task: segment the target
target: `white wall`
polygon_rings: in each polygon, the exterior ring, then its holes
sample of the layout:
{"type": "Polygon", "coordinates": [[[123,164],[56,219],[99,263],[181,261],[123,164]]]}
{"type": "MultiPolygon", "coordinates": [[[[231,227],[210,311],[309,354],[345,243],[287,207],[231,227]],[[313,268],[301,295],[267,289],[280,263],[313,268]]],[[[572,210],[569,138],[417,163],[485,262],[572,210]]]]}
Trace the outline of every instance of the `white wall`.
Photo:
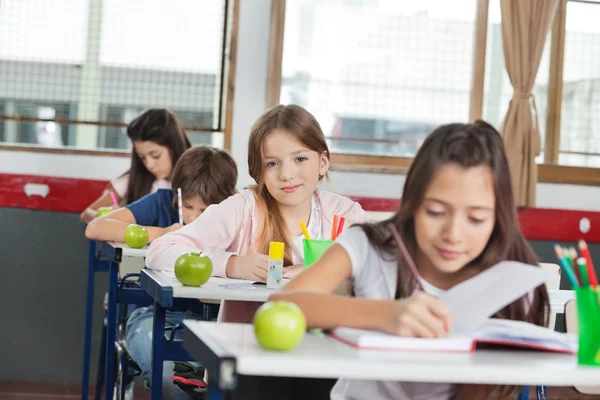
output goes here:
{"type": "MultiPolygon", "coordinates": [[[[269,1],[261,0],[245,0],[240,2],[237,64],[233,122],[233,143],[232,152],[240,171],[239,187],[252,183],[247,170],[247,142],[251,125],[265,107],[266,80],[268,55],[268,37],[271,5],[269,1]]],[[[7,151],[0,151],[0,173],[11,173],[109,180],[129,168],[128,158],[50,154],[7,151]]],[[[324,187],[342,194],[384,198],[399,198],[404,184],[404,175],[356,173],[333,171],[329,182],[324,182],[324,187]]],[[[600,187],[550,184],[540,183],[537,187],[537,207],[549,208],[595,210],[600,211],[600,187]]]]}

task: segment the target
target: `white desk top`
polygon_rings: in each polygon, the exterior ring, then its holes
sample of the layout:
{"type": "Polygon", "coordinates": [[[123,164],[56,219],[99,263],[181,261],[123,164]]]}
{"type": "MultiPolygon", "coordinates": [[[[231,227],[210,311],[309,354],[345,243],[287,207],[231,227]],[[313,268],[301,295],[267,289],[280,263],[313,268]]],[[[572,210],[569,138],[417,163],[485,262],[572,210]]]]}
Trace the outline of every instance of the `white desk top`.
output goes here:
{"type": "Polygon", "coordinates": [[[125,244],[126,243],[109,242],[105,242],[115,248],[120,248],[122,251],[122,257],[140,257],[145,258],[147,254],[148,249],[148,245],[140,249],[134,249],[125,244]]]}
{"type": "MultiPolygon", "coordinates": [[[[208,365],[226,357],[235,358],[235,372],[242,375],[335,378],[343,377],[354,379],[434,382],[524,385],[571,386],[578,385],[592,386],[600,384],[600,368],[578,366],[576,356],[556,353],[482,350],[471,353],[432,353],[389,351],[374,351],[358,350],[326,336],[307,334],[300,345],[291,352],[272,352],[264,350],[256,343],[252,324],[217,323],[191,320],[184,320],[192,334],[184,338],[186,348],[198,348],[197,343],[202,342],[207,346],[213,358],[208,365]]],[[[192,352],[193,358],[198,355],[192,352]]]]}
{"type": "Polygon", "coordinates": [[[211,277],[207,283],[200,287],[191,287],[182,285],[176,278],[174,272],[146,270],[146,273],[158,282],[162,286],[169,286],[173,288],[173,298],[192,298],[216,300],[229,300],[244,301],[263,302],[267,301],[268,297],[276,291],[272,289],[267,289],[265,285],[253,285],[251,281],[215,277],[211,277]]]}
{"type": "MultiPolygon", "coordinates": [[[[251,285],[249,281],[235,279],[219,278],[214,277],[210,278],[208,282],[201,287],[187,287],[182,285],[175,277],[174,272],[147,270],[145,271],[163,287],[173,287],[173,298],[196,298],[201,299],[224,300],[250,301],[263,302],[275,291],[268,289],[263,285],[251,285]]],[[[569,290],[549,290],[551,312],[559,314],[564,312],[566,302],[574,298],[574,292],[569,290]]]]}

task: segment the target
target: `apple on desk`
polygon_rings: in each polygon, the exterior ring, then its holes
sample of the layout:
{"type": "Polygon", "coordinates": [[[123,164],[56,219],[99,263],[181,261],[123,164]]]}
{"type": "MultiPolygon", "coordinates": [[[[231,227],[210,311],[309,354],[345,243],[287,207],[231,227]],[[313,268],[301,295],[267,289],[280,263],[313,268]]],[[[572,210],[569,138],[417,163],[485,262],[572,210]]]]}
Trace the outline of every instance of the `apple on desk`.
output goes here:
{"type": "Polygon", "coordinates": [[[136,224],[130,224],[126,229],[125,233],[124,242],[130,247],[136,249],[140,249],[147,245],[149,237],[148,232],[144,227],[136,224]]]}
{"type": "Polygon", "coordinates": [[[188,252],[180,255],[176,260],[174,268],[175,275],[179,282],[186,286],[192,286],[199,287],[208,281],[212,274],[213,267],[211,259],[207,256],[201,254],[201,253],[188,252]]]}
{"type": "Polygon", "coordinates": [[[264,303],[256,312],[254,316],[254,330],[258,342],[265,350],[288,351],[296,347],[301,341],[305,334],[307,325],[305,316],[300,308],[294,303],[283,301],[274,301],[264,303]]]}
{"type": "Polygon", "coordinates": [[[97,212],[96,218],[98,218],[110,213],[115,210],[113,209],[115,208],[108,206],[110,207],[100,207],[97,212]]]}

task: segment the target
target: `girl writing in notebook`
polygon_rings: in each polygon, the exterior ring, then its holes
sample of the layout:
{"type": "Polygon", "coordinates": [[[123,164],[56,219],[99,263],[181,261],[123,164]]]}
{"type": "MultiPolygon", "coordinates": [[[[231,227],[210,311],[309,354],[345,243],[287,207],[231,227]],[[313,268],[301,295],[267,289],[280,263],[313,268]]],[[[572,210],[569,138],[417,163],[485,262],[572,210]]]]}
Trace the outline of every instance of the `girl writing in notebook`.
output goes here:
{"type": "MultiPolygon", "coordinates": [[[[311,238],[329,238],[332,228],[332,221],[334,214],[346,218],[348,224],[362,222],[366,216],[358,203],[336,194],[318,190],[319,183],[327,175],[330,155],[324,135],[316,119],[304,108],[294,105],[277,105],[265,111],[253,125],[248,144],[248,164],[250,174],[257,184],[240,192],[219,204],[208,207],[204,213],[192,223],[174,232],[166,234],[152,243],[149,248],[145,265],[151,269],[173,270],[176,259],[184,252],[201,251],[212,259],[214,276],[262,281],[266,280],[269,245],[272,240],[285,243],[285,276],[293,276],[303,268],[303,255],[301,222],[305,223],[311,238]]],[[[219,319],[223,321],[249,322],[260,303],[224,301],[221,307],[219,319]]],[[[307,380],[303,380],[294,391],[300,393],[311,387],[328,399],[332,382],[320,382],[313,385],[307,380]]],[[[273,398],[285,400],[286,396],[273,398]]]]}
{"type": "MultiPolygon", "coordinates": [[[[395,215],[386,221],[353,226],[344,233],[316,264],[302,273],[270,299],[291,301],[300,306],[306,316],[309,327],[318,328],[346,327],[379,330],[396,335],[429,338],[439,337],[452,330],[453,317],[444,303],[437,298],[445,291],[503,260],[511,260],[537,265],[536,256],[520,232],[511,184],[509,168],[501,136],[493,127],[481,120],[471,124],[449,124],[436,129],[425,141],[414,159],[406,178],[401,205],[395,215]],[[390,230],[390,223],[398,231],[417,267],[424,291],[418,291],[416,284],[390,230]],[[348,278],[352,279],[356,298],[346,298],[330,294],[339,284],[348,278]]],[[[495,388],[486,386],[378,381],[358,381],[339,379],[331,393],[331,400],[391,399],[408,400],[485,399],[495,388]]],[[[526,321],[545,326],[549,309],[548,296],[545,287],[540,286],[532,294],[516,301],[499,312],[495,317],[526,321]]]]}
{"type": "MultiPolygon", "coordinates": [[[[217,204],[236,193],[237,167],[233,159],[226,151],[206,146],[197,146],[185,151],[173,169],[172,178],[173,189],[160,189],[118,210],[94,220],[86,228],[87,239],[122,241],[128,224],[136,223],[146,227],[151,241],[170,231],[177,230],[183,226],[180,222],[187,224],[192,223],[210,204],[217,204]],[[177,189],[181,189],[182,201],[182,214],[183,222],[179,220],[177,189]]],[[[138,365],[147,384],[151,384],[152,370],[152,342],[149,338],[152,334],[154,306],[137,308],[127,320],[126,342],[129,355],[138,365]]],[[[189,395],[173,383],[171,377],[174,373],[174,362],[165,360],[163,372],[163,398],[168,399],[190,399],[189,395]]],[[[166,326],[172,327],[182,323],[183,317],[190,318],[196,316],[190,312],[166,311],[166,326]]],[[[184,388],[193,391],[194,387],[189,385],[184,388]]],[[[200,381],[198,387],[203,387],[204,383],[200,381]]],[[[189,376],[186,382],[193,381],[189,376]]],[[[197,379],[202,380],[201,374],[197,379]]]]}
{"type": "Polygon", "coordinates": [[[103,194],[82,212],[81,217],[82,222],[89,222],[95,218],[99,207],[112,206],[111,191],[116,196],[116,200],[121,204],[129,204],[140,198],[161,188],[171,189],[170,179],[173,167],[185,150],[191,147],[191,143],[175,114],[165,109],[149,109],[133,120],[127,127],[127,134],[133,145],[130,170],[112,181],[103,194]]]}

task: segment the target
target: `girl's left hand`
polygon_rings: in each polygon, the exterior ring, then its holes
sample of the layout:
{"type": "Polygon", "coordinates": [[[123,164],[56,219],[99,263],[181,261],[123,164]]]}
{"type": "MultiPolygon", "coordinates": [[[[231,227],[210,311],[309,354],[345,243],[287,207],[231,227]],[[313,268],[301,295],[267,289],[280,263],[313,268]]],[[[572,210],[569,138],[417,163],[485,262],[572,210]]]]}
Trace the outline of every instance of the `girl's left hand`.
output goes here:
{"type": "Polygon", "coordinates": [[[284,268],[283,278],[293,279],[295,277],[301,272],[305,269],[303,264],[295,264],[297,265],[292,265],[284,268]]]}

